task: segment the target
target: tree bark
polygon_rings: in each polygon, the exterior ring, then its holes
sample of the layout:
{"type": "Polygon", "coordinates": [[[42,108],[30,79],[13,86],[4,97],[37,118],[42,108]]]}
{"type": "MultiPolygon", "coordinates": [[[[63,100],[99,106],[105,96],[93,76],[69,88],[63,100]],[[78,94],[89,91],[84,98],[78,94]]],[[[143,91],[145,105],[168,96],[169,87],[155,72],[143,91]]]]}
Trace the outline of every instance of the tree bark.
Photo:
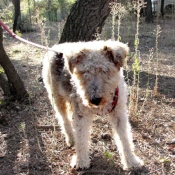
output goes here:
{"type": "MultiPolygon", "coordinates": [[[[3,44],[3,37],[2,28],[0,25],[0,64],[3,68],[5,72],[6,76],[7,75],[9,87],[8,87],[10,91],[10,95],[12,95],[16,98],[14,99],[20,100],[24,98],[24,97],[28,97],[28,94],[21,79],[18,74],[10,60],[4,49],[3,44]]],[[[4,93],[5,95],[5,92],[4,93]]]]}
{"type": "Polygon", "coordinates": [[[11,93],[10,92],[8,81],[6,80],[2,74],[4,73],[0,73],[0,86],[2,89],[4,93],[4,96],[10,96],[11,93]]]}
{"type": "Polygon", "coordinates": [[[13,32],[15,33],[18,27],[20,30],[20,26],[21,18],[20,20],[21,16],[20,5],[20,0],[12,0],[12,2],[14,5],[15,12],[14,15],[13,32]]]}
{"type": "Polygon", "coordinates": [[[154,21],[153,18],[152,8],[152,4],[151,0],[145,0],[146,3],[147,1],[146,8],[146,13],[145,22],[149,23],[154,21]]]}
{"type": "Polygon", "coordinates": [[[94,40],[95,38],[94,34],[97,33],[97,28],[99,33],[101,33],[104,23],[110,12],[109,3],[113,2],[115,0],[77,0],[71,9],[70,13],[68,17],[61,36],[60,43],[67,42],[87,41],[94,40]]]}

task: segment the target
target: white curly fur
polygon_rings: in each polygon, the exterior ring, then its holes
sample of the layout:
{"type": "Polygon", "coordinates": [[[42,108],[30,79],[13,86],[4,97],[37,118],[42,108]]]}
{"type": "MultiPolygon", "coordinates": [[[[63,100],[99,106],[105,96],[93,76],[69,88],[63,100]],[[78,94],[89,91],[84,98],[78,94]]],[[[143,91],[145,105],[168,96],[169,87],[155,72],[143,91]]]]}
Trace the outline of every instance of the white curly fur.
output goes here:
{"type": "Polygon", "coordinates": [[[43,77],[44,83],[49,95],[49,98],[56,113],[56,117],[58,118],[62,131],[65,134],[67,146],[72,146],[75,142],[76,155],[73,156],[71,166],[82,169],[90,167],[89,149],[90,141],[91,126],[93,118],[96,114],[106,116],[109,120],[113,128],[114,136],[119,152],[124,169],[128,169],[134,167],[139,167],[143,165],[143,163],[134,153],[134,146],[132,140],[131,128],[128,119],[127,104],[127,87],[124,81],[122,65],[123,66],[125,58],[129,50],[127,45],[116,41],[93,41],[89,42],[67,43],[53,46],[53,49],[64,54],[57,54],[51,51],[46,54],[43,61],[43,77]],[[119,87],[118,101],[116,107],[111,112],[107,112],[111,109],[111,105],[116,87],[119,87]],[[93,99],[101,98],[100,104],[94,104],[93,99]]]}

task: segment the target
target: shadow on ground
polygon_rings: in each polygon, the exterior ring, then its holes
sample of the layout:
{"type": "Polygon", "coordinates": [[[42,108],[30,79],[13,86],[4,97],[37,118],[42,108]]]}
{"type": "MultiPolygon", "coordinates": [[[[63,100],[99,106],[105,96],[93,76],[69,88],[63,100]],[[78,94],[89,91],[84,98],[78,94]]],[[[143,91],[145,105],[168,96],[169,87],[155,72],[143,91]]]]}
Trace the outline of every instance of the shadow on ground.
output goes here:
{"type": "Polygon", "coordinates": [[[4,135],[4,139],[6,142],[6,154],[0,158],[0,174],[7,175],[24,173],[32,175],[37,174],[42,175],[47,174],[47,175],[51,174],[51,170],[43,152],[45,148],[44,148],[42,140],[35,127],[35,118],[30,109],[30,106],[25,106],[17,104],[12,104],[2,109],[1,107],[1,116],[5,115],[6,122],[1,125],[0,132],[4,135]]]}
{"type": "MultiPolygon", "coordinates": [[[[173,77],[164,76],[158,75],[158,92],[163,95],[164,95],[169,98],[175,98],[175,78],[173,77]]],[[[154,90],[156,78],[156,75],[152,74],[148,74],[147,72],[140,72],[139,86],[142,90],[142,88],[146,89],[149,88],[149,90],[154,90]],[[149,81],[149,85],[148,83],[149,81]]],[[[133,71],[126,72],[126,70],[124,73],[126,82],[131,86],[133,83],[133,71]]]]}

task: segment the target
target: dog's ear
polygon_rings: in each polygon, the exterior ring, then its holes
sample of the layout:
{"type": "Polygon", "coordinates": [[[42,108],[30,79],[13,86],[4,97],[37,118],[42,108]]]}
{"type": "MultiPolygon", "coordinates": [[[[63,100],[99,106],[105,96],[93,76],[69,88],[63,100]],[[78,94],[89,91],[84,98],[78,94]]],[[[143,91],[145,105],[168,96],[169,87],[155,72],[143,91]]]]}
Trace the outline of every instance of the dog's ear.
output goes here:
{"type": "Polygon", "coordinates": [[[103,49],[106,57],[115,64],[115,65],[120,71],[120,67],[123,67],[124,65],[125,59],[128,53],[129,49],[127,46],[128,45],[125,45],[121,46],[116,47],[118,48],[113,48],[106,46],[105,45],[103,49]]]}
{"type": "Polygon", "coordinates": [[[85,56],[85,55],[84,51],[80,51],[79,53],[70,58],[68,64],[70,72],[73,73],[73,69],[82,61],[85,56]]]}

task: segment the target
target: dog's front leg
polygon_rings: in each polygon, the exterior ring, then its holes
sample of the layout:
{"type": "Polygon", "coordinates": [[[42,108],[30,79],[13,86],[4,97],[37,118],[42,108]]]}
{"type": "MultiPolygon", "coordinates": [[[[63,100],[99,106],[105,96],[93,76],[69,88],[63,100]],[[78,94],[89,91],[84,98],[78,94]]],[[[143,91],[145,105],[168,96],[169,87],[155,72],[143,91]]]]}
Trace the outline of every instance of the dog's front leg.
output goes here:
{"type": "Polygon", "coordinates": [[[89,147],[90,141],[90,128],[92,121],[92,116],[85,116],[85,115],[81,113],[77,113],[77,111],[76,111],[73,116],[73,124],[75,143],[75,147],[76,155],[73,156],[71,164],[72,167],[76,167],[76,169],[88,169],[90,166],[89,147]]]}
{"type": "Polygon", "coordinates": [[[119,153],[121,157],[121,161],[123,165],[123,169],[127,170],[128,169],[136,167],[141,167],[143,164],[143,162],[135,155],[134,150],[134,145],[132,139],[131,127],[128,120],[128,116],[127,112],[121,111],[123,110],[118,109],[117,112],[114,112],[113,115],[110,116],[111,120],[111,124],[112,124],[114,132],[114,138],[118,147],[119,153]]]}

